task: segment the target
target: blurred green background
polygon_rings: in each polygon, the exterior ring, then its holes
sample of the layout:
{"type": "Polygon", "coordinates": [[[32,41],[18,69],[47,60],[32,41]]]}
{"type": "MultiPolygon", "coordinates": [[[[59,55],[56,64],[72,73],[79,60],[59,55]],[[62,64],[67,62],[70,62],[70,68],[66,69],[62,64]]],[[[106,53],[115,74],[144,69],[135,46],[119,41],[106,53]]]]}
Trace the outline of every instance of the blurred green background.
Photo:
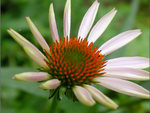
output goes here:
{"type": "MultiPolygon", "coordinates": [[[[1,67],[1,95],[1,112],[4,113],[49,113],[51,100],[48,100],[48,92],[39,89],[39,83],[30,83],[14,81],[11,79],[14,74],[26,71],[36,71],[38,65],[34,62],[26,55],[21,47],[10,37],[6,31],[8,28],[12,28],[20,33],[34,44],[40,49],[41,49],[39,45],[31,33],[29,29],[25,20],[25,16],[30,16],[33,21],[48,43],[51,43],[52,41],[49,28],[48,17],[49,4],[52,2],[54,3],[54,7],[58,30],[61,37],[63,37],[63,13],[65,4],[65,0],[2,0],[1,3],[2,12],[1,19],[1,67]]],[[[104,42],[117,34],[126,30],[135,29],[141,29],[143,33],[135,40],[123,48],[119,50],[108,56],[108,58],[123,56],[140,56],[149,57],[149,31],[148,4],[148,0],[99,0],[101,4],[95,22],[114,7],[118,10],[117,14],[105,32],[100,39],[96,41],[95,46],[100,46],[104,42]]],[[[100,87],[102,91],[121,106],[116,110],[111,110],[98,104],[92,107],[87,107],[79,103],[75,103],[70,100],[63,98],[58,105],[57,113],[149,113],[149,101],[147,100],[131,97],[108,90],[104,88],[100,87]]],[[[76,37],[80,23],[85,13],[90,6],[95,0],[72,0],[71,23],[71,35],[76,37]]],[[[148,89],[149,82],[136,82],[148,89]]]]}

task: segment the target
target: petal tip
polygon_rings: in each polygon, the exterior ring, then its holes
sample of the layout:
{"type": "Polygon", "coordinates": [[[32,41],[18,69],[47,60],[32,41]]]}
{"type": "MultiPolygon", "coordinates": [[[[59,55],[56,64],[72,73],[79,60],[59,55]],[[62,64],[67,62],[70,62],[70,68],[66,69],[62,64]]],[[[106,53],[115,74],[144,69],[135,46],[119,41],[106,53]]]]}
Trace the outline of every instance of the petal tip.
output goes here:
{"type": "Polygon", "coordinates": [[[117,9],[115,8],[111,9],[115,12],[117,12],[117,9]]]}
{"type": "Polygon", "coordinates": [[[99,4],[101,3],[97,0],[94,1],[98,4],[99,4]]]}
{"type": "Polygon", "coordinates": [[[30,21],[30,17],[28,16],[25,17],[25,18],[28,23],[30,21]]]}
{"type": "Polygon", "coordinates": [[[26,19],[31,17],[29,17],[29,16],[25,16],[26,19]]]}
{"type": "Polygon", "coordinates": [[[11,78],[14,80],[16,80],[16,77],[14,76],[11,78]]]}
{"type": "Polygon", "coordinates": [[[11,28],[7,29],[7,32],[10,33],[10,29],[11,28]]]}
{"type": "Polygon", "coordinates": [[[12,79],[12,80],[23,81],[18,75],[19,74],[17,74],[13,76],[12,79]]]}
{"type": "Polygon", "coordinates": [[[141,29],[136,29],[134,30],[130,30],[134,33],[137,33],[139,36],[142,32],[141,29]]]}
{"type": "Polygon", "coordinates": [[[53,14],[53,3],[50,3],[49,10],[49,14],[50,16],[52,12],[53,14]]]}
{"type": "Polygon", "coordinates": [[[142,33],[141,29],[137,29],[133,31],[137,36],[135,37],[137,37],[142,34],[142,33]]]}
{"type": "Polygon", "coordinates": [[[143,98],[146,99],[150,99],[150,92],[148,92],[148,94],[143,95],[143,98]]]}
{"type": "Polygon", "coordinates": [[[39,88],[44,89],[46,89],[42,83],[39,87],[39,88]]]}
{"type": "Polygon", "coordinates": [[[137,32],[142,33],[141,29],[137,29],[137,32]]]}
{"type": "Polygon", "coordinates": [[[14,32],[12,33],[16,32],[11,28],[9,28],[9,32],[14,32]]]}
{"type": "Polygon", "coordinates": [[[13,28],[9,28],[8,30],[7,28],[7,32],[10,33],[12,29],[13,28]]]}
{"type": "Polygon", "coordinates": [[[116,104],[113,108],[114,110],[118,109],[119,105],[116,104]]]}
{"type": "Polygon", "coordinates": [[[50,5],[49,9],[52,10],[53,6],[53,3],[50,3],[50,5]]]}

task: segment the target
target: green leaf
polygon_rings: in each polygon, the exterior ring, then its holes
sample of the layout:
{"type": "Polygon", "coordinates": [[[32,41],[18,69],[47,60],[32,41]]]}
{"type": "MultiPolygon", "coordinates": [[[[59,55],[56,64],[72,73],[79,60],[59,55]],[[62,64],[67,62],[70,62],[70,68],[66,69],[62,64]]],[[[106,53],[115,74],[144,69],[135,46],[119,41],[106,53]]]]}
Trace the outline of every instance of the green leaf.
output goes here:
{"type": "Polygon", "coordinates": [[[64,97],[63,96],[63,101],[60,101],[59,103],[59,107],[67,112],[64,113],[87,113],[89,109],[90,108],[84,105],[79,102],[73,102],[71,98],[70,101],[68,98],[64,97]]]}
{"type": "Polygon", "coordinates": [[[45,98],[48,98],[48,91],[45,91],[39,88],[40,83],[34,82],[28,82],[18,81],[12,80],[12,78],[15,74],[23,72],[32,72],[36,71],[34,69],[24,68],[2,68],[1,71],[2,76],[1,77],[1,85],[3,86],[7,86],[12,88],[16,88],[32,94],[45,98]]]}

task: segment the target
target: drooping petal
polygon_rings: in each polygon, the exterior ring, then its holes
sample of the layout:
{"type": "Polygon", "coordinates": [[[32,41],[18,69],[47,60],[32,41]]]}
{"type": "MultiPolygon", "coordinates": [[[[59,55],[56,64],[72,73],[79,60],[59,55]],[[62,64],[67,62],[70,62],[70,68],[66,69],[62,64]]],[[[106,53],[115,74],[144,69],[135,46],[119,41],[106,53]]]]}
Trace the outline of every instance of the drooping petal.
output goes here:
{"type": "Polygon", "coordinates": [[[107,88],[115,91],[118,92],[132,96],[134,96],[142,98],[149,99],[150,97],[150,92],[142,87],[132,82],[116,78],[108,77],[97,77],[99,78],[94,78],[94,81],[99,82],[98,84],[103,86],[107,88]]]}
{"type": "Polygon", "coordinates": [[[24,49],[27,53],[36,63],[40,64],[40,66],[44,67],[42,68],[47,68],[47,66],[44,61],[44,59],[47,60],[47,59],[34,45],[27,40],[21,35],[12,29],[10,29],[6,31],[11,35],[13,39],[17,41],[24,49]],[[37,58],[34,58],[35,57],[37,58]]]}
{"type": "Polygon", "coordinates": [[[128,43],[133,40],[141,34],[141,31],[139,30],[131,30],[124,32],[114,37],[103,44],[98,50],[102,50],[101,53],[101,54],[106,55],[107,55],[120,48],[128,43]]]}
{"type": "Polygon", "coordinates": [[[21,73],[17,74],[14,76],[13,77],[14,80],[25,81],[40,81],[47,80],[51,78],[51,75],[47,74],[49,73],[41,72],[23,72],[25,73],[21,73]]]}
{"type": "Polygon", "coordinates": [[[40,88],[44,89],[48,89],[46,90],[51,89],[55,89],[59,86],[61,82],[57,79],[51,79],[53,80],[49,80],[45,82],[40,85],[40,88]]]}
{"type": "Polygon", "coordinates": [[[117,109],[118,105],[114,102],[108,97],[105,95],[100,91],[94,87],[93,87],[89,85],[84,85],[84,86],[91,94],[94,99],[105,106],[110,108],[113,109],[117,109]]]}
{"type": "Polygon", "coordinates": [[[69,0],[67,0],[64,11],[64,35],[65,39],[66,37],[70,38],[70,33],[71,19],[71,1],[69,0]]]}
{"type": "Polygon", "coordinates": [[[38,64],[42,67],[47,70],[48,68],[49,70],[49,68],[44,60],[44,59],[41,58],[38,53],[35,52],[37,51],[33,51],[35,50],[28,48],[30,47],[23,47],[24,50],[29,57],[38,64]]]}
{"type": "Polygon", "coordinates": [[[115,8],[113,9],[108,13],[101,18],[92,29],[89,35],[87,41],[88,39],[89,43],[93,42],[94,43],[102,34],[108,26],[114,17],[117,11],[115,8]]]}
{"type": "Polygon", "coordinates": [[[116,67],[121,67],[136,68],[143,69],[144,68],[148,68],[150,65],[150,59],[149,58],[139,57],[119,57],[121,58],[116,58],[108,60],[106,64],[106,68],[110,68],[114,67],[118,68],[116,67]]]}
{"type": "Polygon", "coordinates": [[[49,10],[49,23],[51,31],[51,34],[54,41],[56,41],[56,39],[59,43],[59,37],[56,23],[54,9],[53,10],[53,5],[51,2],[49,10]]]}
{"type": "Polygon", "coordinates": [[[78,100],[82,103],[88,106],[92,106],[96,103],[95,102],[92,97],[90,93],[84,88],[79,86],[74,86],[73,89],[73,91],[78,100]]]}
{"type": "Polygon", "coordinates": [[[78,39],[80,37],[82,39],[86,38],[87,35],[92,26],[96,16],[99,5],[98,0],[95,0],[95,1],[92,5],[88,10],[84,16],[82,21],[80,25],[80,27],[78,33],[78,39]]]}
{"type": "Polygon", "coordinates": [[[130,80],[150,80],[150,73],[146,71],[138,69],[130,68],[124,68],[120,67],[122,68],[116,67],[118,68],[107,68],[105,69],[106,73],[102,76],[108,76],[118,78],[130,80]]]}
{"type": "Polygon", "coordinates": [[[41,34],[33,23],[29,17],[26,17],[26,20],[31,31],[34,36],[43,49],[43,50],[47,50],[45,51],[49,52],[49,47],[45,40],[41,34]]]}

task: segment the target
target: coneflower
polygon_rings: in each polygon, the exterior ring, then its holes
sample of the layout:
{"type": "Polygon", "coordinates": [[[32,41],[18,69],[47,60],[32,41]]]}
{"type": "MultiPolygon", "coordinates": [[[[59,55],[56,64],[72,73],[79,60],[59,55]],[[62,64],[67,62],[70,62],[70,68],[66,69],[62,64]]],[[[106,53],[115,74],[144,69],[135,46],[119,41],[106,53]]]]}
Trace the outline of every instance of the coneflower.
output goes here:
{"type": "Polygon", "coordinates": [[[38,50],[35,46],[18,33],[12,29],[9,29],[8,32],[23,48],[27,54],[32,59],[41,66],[43,72],[25,72],[16,75],[12,78],[16,80],[29,81],[43,81],[40,88],[48,90],[52,90],[55,92],[61,89],[61,88],[65,88],[65,95],[69,91],[71,95],[72,95],[76,98],[82,103],[88,106],[91,106],[95,104],[95,100],[100,103],[110,108],[115,109],[119,106],[100,91],[92,85],[97,84],[120,93],[143,98],[148,99],[150,98],[149,91],[138,85],[134,83],[126,80],[149,80],[149,72],[141,69],[149,67],[149,59],[142,57],[123,57],[106,60],[105,57],[109,54],[125,45],[139,36],[141,33],[140,29],[134,30],[130,30],[122,33],[114,37],[106,42],[98,48],[93,48],[93,43],[100,37],[107,27],[115,15],[117,11],[116,9],[113,9],[105,15],[96,23],[92,29],[91,29],[99,7],[99,2],[96,0],[88,10],[84,16],[79,28],[78,35],[76,36],[70,36],[71,6],[71,1],[67,0],[65,7],[64,14],[64,38],[60,39],[58,34],[54,11],[53,4],[50,4],[49,15],[49,21],[51,32],[52,37],[54,42],[50,45],[48,45],[43,37],[38,30],[29,17],[26,17],[27,22],[32,33],[43,49],[43,53],[38,50]]]}

